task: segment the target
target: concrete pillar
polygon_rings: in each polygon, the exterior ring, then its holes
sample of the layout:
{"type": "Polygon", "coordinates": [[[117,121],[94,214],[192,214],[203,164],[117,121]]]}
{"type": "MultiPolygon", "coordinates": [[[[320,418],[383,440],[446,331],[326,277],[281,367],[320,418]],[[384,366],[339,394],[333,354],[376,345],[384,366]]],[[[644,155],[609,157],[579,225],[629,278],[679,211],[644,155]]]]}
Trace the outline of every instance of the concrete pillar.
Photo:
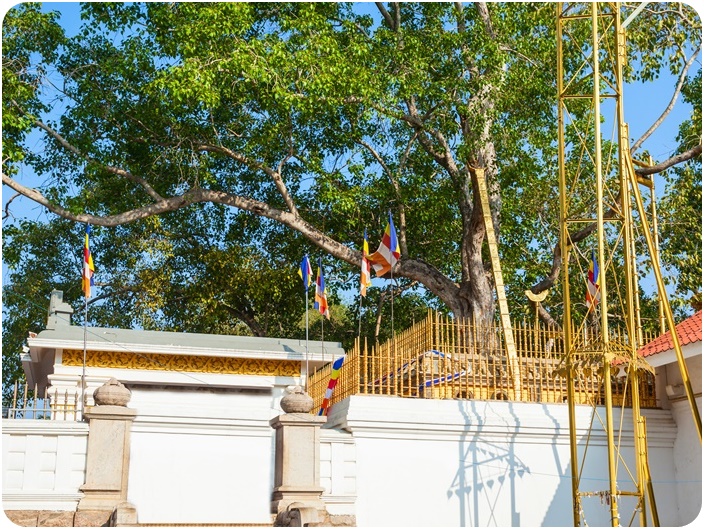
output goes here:
{"type": "Polygon", "coordinates": [[[88,441],[86,472],[86,483],[79,488],[85,495],[78,504],[77,511],[105,511],[122,525],[137,524],[136,510],[127,501],[131,425],[136,415],[136,410],[125,407],[131,395],[128,389],[113,378],[94,392],[94,399],[97,404],[85,413],[90,425],[88,441]]]}
{"type": "Polygon", "coordinates": [[[314,401],[298,386],[294,386],[281,401],[281,406],[285,414],[271,419],[270,424],[275,430],[275,463],[274,486],[272,497],[271,511],[278,516],[275,525],[303,525],[318,521],[318,511],[325,511],[325,506],[321,497],[324,489],[320,486],[320,426],[326,422],[327,417],[321,417],[310,414],[314,401]]]}

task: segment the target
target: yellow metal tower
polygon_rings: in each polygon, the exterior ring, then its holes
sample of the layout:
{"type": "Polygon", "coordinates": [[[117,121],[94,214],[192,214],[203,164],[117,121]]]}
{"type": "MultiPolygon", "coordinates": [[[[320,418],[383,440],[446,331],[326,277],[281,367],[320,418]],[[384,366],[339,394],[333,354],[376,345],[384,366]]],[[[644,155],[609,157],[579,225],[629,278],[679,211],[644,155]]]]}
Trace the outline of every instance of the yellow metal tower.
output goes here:
{"type": "Polygon", "coordinates": [[[602,2],[557,3],[558,95],[558,146],[560,201],[560,242],[564,307],[563,328],[565,337],[574,525],[588,525],[588,511],[593,511],[594,505],[585,506],[588,498],[595,498],[608,510],[612,526],[627,525],[659,525],[648,469],[645,419],[641,416],[637,370],[650,368],[636,353],[641,344],[635,247],[636,214],[647,243],[665,316],[674,339],[680,368],[701,440],[701,422],[676,334],[652,236],[648,224],[629,150],[628,128],[624,121],[622,72],[626,56],[625,32],[620,19],[621,3],[602,2]],[[591,425],[580,425],[590,430],[601,424],[604,430],[605,445],[595,450],[608,465],[608,484],[599,489],[583,479],[585,470],[600,462],[590,455],[592,435],[578,439],[576,390],[580,383],[579,372],[586,367],[599,371],[603,385],[602,400],[592,403],[591,425]],[[633,420],[632,432],[624,434],[623,419],[616,423],[611,381],[622,373],[627,376],[633,420]],[[591,298],[587,299],[590,271],[595,277],[591,298]],[[629,517],[621,520],[621,511],[630,511],[629,517]],[[633,436],[631,441],[621,439],[625,435],[633,436]],[[629,445],[630,457],[623,453],[629,445]]]}

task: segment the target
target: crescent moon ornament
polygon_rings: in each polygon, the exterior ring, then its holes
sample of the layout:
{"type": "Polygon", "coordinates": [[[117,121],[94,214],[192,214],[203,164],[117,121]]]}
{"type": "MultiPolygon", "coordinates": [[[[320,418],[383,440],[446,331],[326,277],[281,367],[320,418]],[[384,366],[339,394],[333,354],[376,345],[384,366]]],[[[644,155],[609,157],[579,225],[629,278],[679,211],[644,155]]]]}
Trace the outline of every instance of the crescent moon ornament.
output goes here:
{"type": "Polygon", "coordinates": [[[545,290],[538,294],[534,294],[529,288],[529,290],[525,290],[525,293],[529,300],[533,301],[534,302],[542,302],[547,297],[548,291],[549,290],[545,290]]]}

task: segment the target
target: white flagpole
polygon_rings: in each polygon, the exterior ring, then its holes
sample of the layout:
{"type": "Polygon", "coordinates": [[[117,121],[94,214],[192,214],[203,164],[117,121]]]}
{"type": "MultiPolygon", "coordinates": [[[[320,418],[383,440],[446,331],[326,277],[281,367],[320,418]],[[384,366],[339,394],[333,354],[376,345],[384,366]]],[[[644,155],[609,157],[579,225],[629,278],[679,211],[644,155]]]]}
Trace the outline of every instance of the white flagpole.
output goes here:
{"type": "Polygon", "coordinates": [[[361,326],[362,314],[362,310],[363,298],[365,297],[360,295],[359,311],[358,320],[358,337],[362,336],[361,335],[361,326]]]}
{"type": "MultiPolygon", "coordinates": [[[[324,323],[325,315],[321,312],[321,353],[324,362],[325,357],[324,344],[324,323]]],[[[321,278],[321,282],[324,287],[324,273],[322,267],[322,260],[319,256],[318,260],[318,264],[319,276],[321,278]]],[[[323,287],[321,293],[321,299],[325,294],[325,290],[323,287]]],[[[316,283],[317,286],[317,280],[316,283]]]]}
{"type": "Polygon", "coordinates": [[[365,263],[368,268],[369,280],[371,283],[371,264],[367,259],[368,253],[367,231],[365,227],[364,238],[362,249],[361,274],[360,277],[360,296],[358,322],[358,337],[361,337],[361,327],[362,317],[363,301],[366,296],[367,287],[369,286],[366,281],[365,270],[365,263]],[[362,296],[362,290],[366,293],[362,296]]]}
{"type": "MultiPolygon", "coordinates": [[[[308,287],[310,286],[306,283],[305,290],[305,304],[306,326],[306,341],[305,352],[306,356],[305,360],[306,364],[306,374],[305,378],[304,389],[305,393],[307,393],[308,385],[308,380],[310,375],[309,370],[309,363],[308,359],[309,355],[309,347],[308,343],[309,337],[309,316],[308,305],[309,301],[308,294],[308,287]]],[[[307,283],[308,276],[305,281],[307,283]]]]}
{"type": "Polygon", "coordinates": [[[321,350],[323,357],[323,361],[325,356],[324,345],[324,321],[325,317],[322,313],[321,316],[321,350]]]}
{"type": "Polygon", "coordinates": [[[85,409],[86,397],[85,393],[86,387],[86,367],[87,345],[87,309],[88,301],[87,297],[84,297],[84,313],[83,354],[81,386],[81,420],[85,420],[85,409]]]}
{"type": "MultiPolygon", "coordinates": [[[[392,263],[390,271],[391,293],[391,314],[392,332],[392,336],[394,347],[395,345],[394,319],[394,304],[393,281],[393,268],[396,263],[392,263]]],[[[392,253],[396,250],[395,246],[394,248],[389,248],[389,258],[393,261],[394,254],[392,253]]],[[[389,208],[389,225],[392,221],[391,212],[389,208]]],[[[395,346],[394,348],[394,354],[395,352],[395,346]]]]}
{"type": "Polygon", "coordinates": [[[391,312],[392,334],[392,339],[394,339],[394,344],[395,342],[394,323],[394,304],[393,281],[393,266],[391,267],[390,276],[391,301],[391,312]]]}
{"type": "MultiPolygon", "coordinates": [[[[316,295],[321,286],[318,283],[318,278],[320,278],[323,287],[320,292],[321,298],[325,295],[324,280],[324,274],[322,266],[322,260],[319,256],[318,261],[318,274],[316,277],[316,295]]],[[[321,315],[321,348],[322,360],[324,361],[325,357],[324,342],[324,322],[325,316],[319,309],[318,311],[321,315]]]]}

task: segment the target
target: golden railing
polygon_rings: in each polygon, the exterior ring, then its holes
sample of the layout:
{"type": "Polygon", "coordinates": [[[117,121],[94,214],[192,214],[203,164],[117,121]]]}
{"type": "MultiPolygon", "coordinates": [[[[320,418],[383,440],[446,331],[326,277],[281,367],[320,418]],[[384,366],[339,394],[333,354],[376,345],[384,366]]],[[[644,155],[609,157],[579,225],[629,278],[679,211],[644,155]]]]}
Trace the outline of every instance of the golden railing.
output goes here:
{"type": "MultiPolygon", "coordinates": [[[[347,352],[331,401],[331,405],[352,395],[363,394],[390,395],[409,398],[507,400],[529,402],[567,402],[566,371],[562,332],[524,323],[513,327],[521,383],[520,394],[515,393],[500,326],[478,326],[430,312],[428,317],[385,343],[371,345],[358,339],[351,350],[347,352]]],[[[584,330],[572,340],[580,352],[572,358],[576,398],[579,403],[600,405],[604,403],[601,363],[603,357],[596,334],[584,330]]],[[[318,412],[330,379],[332,367],[328,364],[308,377],[308,392],[314,400],[313,414],[318,412]]],[[[654,374],[644,369],[638,369],[638,378],[641,407],[656,407],[654,374]]],[[[631,406],[627,377],[614,368],[617,375],[611,379],[614,406],[631,406]]],[[[617,351],[622,338],[615,332],[610,339],[617,351]]],[[[628,366],[628,360],[619,365],[628,366]]]]}
{"type": "Polygon", "coordinates": [[[67,421],[79,421],[78,406],[80,400],[78,391],[60,390],[56,388],[46,388],[41,393],[36,384],[32,390],[26,383],[15,381],[9,406],[3,406],[3,419],[10,419],[62,420],[67,421]]]}

